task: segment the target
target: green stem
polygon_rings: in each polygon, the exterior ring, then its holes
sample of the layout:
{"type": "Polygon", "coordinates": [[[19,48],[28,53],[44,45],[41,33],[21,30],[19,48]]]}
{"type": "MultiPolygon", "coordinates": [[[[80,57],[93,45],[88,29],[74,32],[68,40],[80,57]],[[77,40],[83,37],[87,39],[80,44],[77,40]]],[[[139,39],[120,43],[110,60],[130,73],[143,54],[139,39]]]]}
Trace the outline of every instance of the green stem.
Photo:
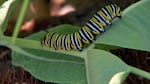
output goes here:
{"type": "Polygon", "coordinates": [[[131,71],[131,73],[132,73],[136,74],[145,78],[150,79],[150,73],[147,72],[134,67],[130,66],[129,67],[131,71]]]}
{"type": "Polygon", "coordinates": [[[2,41],[8,45],[15,45],[21,47],[28,48],[41,49],[42,49],[41,45],[39,41],[33,40],[22,38],[16,38],[16,42],[15,43],[17,44],[11,44],[11,42],[12,38],[8,36],[2,36],[3,41],[2,39],[2,41]]]}
{"type": "Polygon", "coordinates": [[[19,29],[23,21],[26,10],[28,6],[29,0],[22,0],[24,1],[22,7],[21,11],[18,18],[17,22],[15,26],[15,31],[14,29],[12,40],[12,44],[15,44],[16,40],[17,35],[18,37],[19,29]]]}
{"type": "MultiPolygon", "coordinates": [[[[78,51],[72,51],[74,50],[70,51],[59,50],[55,50],[51,48],[45,46],[41,46],[40,41],[32,40],[24,38],[16,38],[16,42],[15,46],[21,47],[24,48],[28,48],[37,49],[44,50],[52,52],[66,54],[71,55],[78,56],[82,58],[84,58],[86,54],[85,53],[87,52],[82,52],[82,53],[78,51]]],[[[5,46],[6,44],[9,48],[9,44],[11,47],[13,45],[14,47],[14,44],[11,44],[11,37],[7,36],[2,36],[2,40],[4,44],[5,42],[5,46]]]]}

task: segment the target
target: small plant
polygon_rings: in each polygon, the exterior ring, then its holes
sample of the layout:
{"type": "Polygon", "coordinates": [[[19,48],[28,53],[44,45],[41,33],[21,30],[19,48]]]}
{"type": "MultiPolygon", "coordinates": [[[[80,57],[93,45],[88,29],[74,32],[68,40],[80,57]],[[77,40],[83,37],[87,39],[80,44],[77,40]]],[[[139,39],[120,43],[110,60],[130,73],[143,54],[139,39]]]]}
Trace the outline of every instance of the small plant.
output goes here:
{"type": "MultiPolygon", "coordinates": [[[[5,10],[1,10],[4,8],[0,8],[0,46],[1,45],[9,47],[12,51],[12,63],[16,66],[21,66],[29,72],[35,77],[46,82],[64,83],[75,84],[121,84],[128,75],[129,73],[133,73],[146,78],[150,80],[150,73],[144,71],[131,66],[126,64],[116,56],[110,53],[109,49],[120,48],[118,47],[127,48],[141,50],[150,52],[150,46],[149,44],[150,40],[150,36],[149,32],[150,30],[149,25],[150,12],[148,11],[150,6],[150,0],[142,0],[132,5],[123,11],[123,14],[121,19],[113,24],[107,32],[106,32],[93,43],[88,47],[81,52],[77,50],[66,51],[60,50],[56,50],[49,48],[45,46],[41,46],[40,38],[46,33],[43,31],[33,34],[25,38],[19,38],[17,37],[19,29],[22,23],[27,6],[28,6],[29,0],[24,0],[23,2],[22,9],[19,16],[12,36],[5,36],[4,34],[5,28],[6,30],[8,20],[16,5],[18,4],[19,0],[17,0],[12,3],[13,0],[6,1],[9,2],[5,8],[5,10]],[[7,16],[3,19],[1,19],[3,16],[7,16]],[[9,11],[7,12],[8,7],[9,11]]],[[[48,31],[63,32],[73,32],[79,29],[78,27],[70,25],[64,24],[48,30],[48,31]]]]}

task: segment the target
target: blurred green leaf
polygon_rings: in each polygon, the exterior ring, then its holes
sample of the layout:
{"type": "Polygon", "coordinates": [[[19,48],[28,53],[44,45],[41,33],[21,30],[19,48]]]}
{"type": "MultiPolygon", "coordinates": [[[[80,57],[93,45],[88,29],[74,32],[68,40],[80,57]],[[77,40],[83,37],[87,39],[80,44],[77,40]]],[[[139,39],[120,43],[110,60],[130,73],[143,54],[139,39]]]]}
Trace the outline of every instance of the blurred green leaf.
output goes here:
{"type": "Polygon", "coordinates": [[[20,0],[10,0],[4,3],[5,5],[4,6],[0,8],[0,13],[1,11],[0,16],[0,27],[2,32],[4,32],[5,31],[8,24],[8,20],[9,20],[11,14],[17,5],[19,1],[20,3],[20,0]]]}
{"type": "Polygon", "coordinates": [[[112,84],[121,84],[128,74],[129,73],[129,69],[127,65],[118,58],[112,54],[108,52],[102,50],[98,50],[94,49],[95,50],[89,50],[87,53],[86,65],[87,67],[88,83],[91,84],[109,84],[107,83],[112,84]]]}
{"type": "Polygon", "coordinates": [[[95,43],[100,44],[114,45],[116,46],[128,48],[142,50],[146,51],[150,51],[150,44],[149,46],[150,38],[150,33],[149,35],[150,27],[150,20],[149,22],[150,14],[150,10],[149,12],[150,4],[150,0],[142,0],[132,5],[123,11],[123,13],[122,18],[118,21],[114,22],[112,26],[99,38],[97,40],[95,43]]]}
{"type": "Polygon", "coordinates": [[[55,27],[49,29],[46,31],[52,32],[56,32],[60,34],[69,34],[77,31],[81,28],[79,27],[67,24],[61,24],[63,25],[59,25],[55,27]]]}
{"type": "Polygon", "coordinates": [[[0,7],[3,3],[7,0],[0,0],[0,7]]]}

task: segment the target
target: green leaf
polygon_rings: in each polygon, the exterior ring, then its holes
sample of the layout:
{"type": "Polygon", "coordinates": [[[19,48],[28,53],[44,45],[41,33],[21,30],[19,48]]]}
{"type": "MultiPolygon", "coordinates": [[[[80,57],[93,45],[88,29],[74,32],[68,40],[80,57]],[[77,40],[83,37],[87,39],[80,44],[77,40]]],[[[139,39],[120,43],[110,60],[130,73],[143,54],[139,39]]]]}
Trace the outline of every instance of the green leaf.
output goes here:
{"type": "Polygon", "coordinates": [[[12,46],[11,48],[13,48],[12,57],[13,58],[12,63],[17,66],[20,66],[24,68],[34,76],[39,79],[48,82],[62,83],[77,84],[86,84],[86,76],[85,69],[84,60],[78,57],[70,56],[72,55],[61,54],[53,52],[43,51],[45,50],[31,49],[23,48],[23,49],[16,47],[12,46]]]}
{"type": "Polygon", "coordinates": [[[56,32],[60,34],[68,34],[78,31],[80,28],[79,27],[67,24],[61,24],[63,25],[59,25],[55,27],[51,28],[50,28],[46,31],[52,32],[56,32]]]}
{"type": "Polygon", "coordinates": [[[95,49],[99,49],[107,51],[111,52],[110,51],[112,50],[120,48],[121,47],[115,46],[114,46],[103,44],[95,44],[94,50],[95,49]]]}
{"type": "Polygon", "coordinates": [[[49,26],[49,29],[45,31],[41,31],[37,33],[31,35],[25,38],[30,39],[40,41],[47,32],[51,32],[54,33],[55,32],[61,34],[67,34],[72,33],[79,30],[80,28],[79,27],[67,24],[61,24],[63,25],[59,25],[51,28],[49,26]]]}
{"type": "Polygon", "coordinates": [[[128,48],[142,50],[146,51],[150,51],[150,44],[149,46],[150,38],[150,33],[149,35],[150,27],[150,20],[149,22],[150,16],[150,10],[149,12],[150,4],[150,0],[142,0],[132,5],[123,11],[123,14],[121,19],[113,23],[111,27],[99,38],[98,39],[95,43],[97,44],[101,44],[114,45],[116,46],[128,48]]]}
{"type": "Polygon", "coordinates": [[[129,72],[129,69],[127,65],[118,58],[112,54],[108,52],[102,50],[98,50],[94,49],[95,50],[89,50],[87,53],[86,65],[88,80],[88,84],[109,84],[107,83],[112,84],[121,84],[125,78],[126,78],[129,72]]]}
{"type": "Polygon", "coordinates": [[[111,81],[110,79],[109,84],[122,84],[125,79],[128,75],[130,73],[126,72],[120,72],[116,74],[111,78],[111,81]]]}
{"type": "MultiPolygon", "coordinates": [[[[41,45],[39,40],[41,40],[41,38],[48,32],[42,31],[41,32],[33,34],[30,36],[26,37],[26,41],[25,39],[17,39],[16,42],[17,42],[16,45],[21,46],[22,46],[21,48],[11,47],[13,49],[12,56],[12,61],[14,65],[23,67],[24,68],[34,76],[39,79],[48,82],[64,83],[75,84],[86,84],[87,80],[86,79],[85,66],[84,62],[85,52],[73,51],[69,51],[57,50],[57,51],[51,48],[43,46],[43,49],[40,49],[41,45]],[[38,41],[39,41],[39,43],[37,43],[38,41]],[[32,47],[33,45],[33,48],[30,48],[32,47]],[[37,41],[37,42],[33,42],[36,41],[37,41]],[[35,48],[37,49],[32,49],[35,48]],[[29,47],[30,45],[31,47],[29,47]]],[[[77,31],[78,29],[77,27],[69,25],[63,25],[59,26],[56,26],[55,28],[47,30],[50,32],[58,32],[63,31],[65,31],[60,33],[66,33],[64,32],[68,31],[72,32],[72,30],[77,31]]],[[[7,41],[8,43],[9,38],[7,38],[5,37],[7,41]]]]}

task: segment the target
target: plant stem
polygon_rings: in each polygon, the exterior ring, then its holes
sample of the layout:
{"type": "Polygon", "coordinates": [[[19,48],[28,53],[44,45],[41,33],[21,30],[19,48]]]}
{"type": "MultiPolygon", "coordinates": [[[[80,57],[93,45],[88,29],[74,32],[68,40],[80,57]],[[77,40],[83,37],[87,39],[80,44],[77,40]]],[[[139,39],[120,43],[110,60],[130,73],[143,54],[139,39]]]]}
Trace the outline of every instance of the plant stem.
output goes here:
{"type": "Polygon", "coordinates": [[[0,39],[3,35],[2,30],[0,26],[0,39]]]}
{"type": "Polygon", "coordinates": [[[131,66],[129,66],[129,69],[132,71],[130,72],[136,74],[145,78],[150,79],[150,73],[139,69],[131,66]]]}
{"type": "Polygon", "coordinates": [[[12,44],[15,44],[16,40],[17,35],[18,37],[19,29],[23,21],[26,10],[28,6],[29,0],[23,0],[23,3],[21,11],[18,18],[17,22],[15,26],[15,31],[14,29],[12,40],[12,44]]]}
{"type": "MultiPolygon", "coordinates": [[[[76,56],[78,56],[82,58],[87,57],[85,56],[86,54],[85,53],[87,52],[81,52],[83,53],[76,51],[77,52],[73,51],[68,52],[70,51],[58,50],[57,51],[51,48],[45,46],[41,46],[40,41],[27,39],[23,38],[16,38],[16,42],[15,46],[16,46],[24,48],[28,48],[37,49],[44,50],[52,52],[66,54],[76,56]]],[[[14,44],[11,44],[11,37],[7,36],[2,36],[3,39],[2,39],[5,44],[9,47],[9,45],[13,45],[14,47],[14,44]]]]}
{"type": "MultiPolygon", "coordinates": [[[[37,49],[41,49],[41,46],[39,41],[33,40],[22,38],[16,38],[16,44],[14,45],[21,47],[32,48],[37,49]],[[32,45],[32,46],[31,47],[31,45],[32,45]]],[[[3,42],[7,44],[7,45],[11,45],[11,40],[12,38],[8,36],[3,36],[3,42]]]]}

